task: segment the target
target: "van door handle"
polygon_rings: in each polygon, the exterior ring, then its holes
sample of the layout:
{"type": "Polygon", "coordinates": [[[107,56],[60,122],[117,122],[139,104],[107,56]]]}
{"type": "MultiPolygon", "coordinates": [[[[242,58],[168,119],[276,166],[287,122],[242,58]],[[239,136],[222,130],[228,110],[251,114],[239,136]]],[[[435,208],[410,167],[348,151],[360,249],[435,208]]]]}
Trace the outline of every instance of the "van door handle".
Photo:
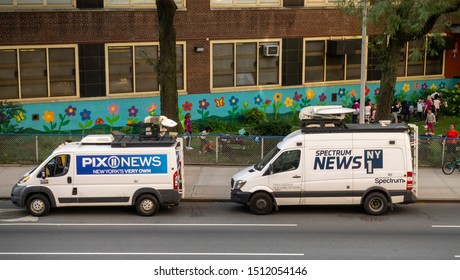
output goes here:
{"type": "Polygon", "coordinates": [[[300,175],[297,175],[293,176],[293,178],[301,178],[301,176],[300,175]]]}

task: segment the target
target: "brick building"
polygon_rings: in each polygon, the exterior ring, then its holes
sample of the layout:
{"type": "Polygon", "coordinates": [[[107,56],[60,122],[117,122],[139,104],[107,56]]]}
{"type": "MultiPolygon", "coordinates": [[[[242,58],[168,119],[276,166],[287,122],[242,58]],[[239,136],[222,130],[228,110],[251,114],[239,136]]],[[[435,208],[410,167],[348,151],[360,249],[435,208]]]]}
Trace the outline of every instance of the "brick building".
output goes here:
{"type": "MultiPolygon", "coordinates": [[[[340,89],[348,92],[359,91],[361,51],[361,28],[358,20],[343,14],[331,0],[175,0],[178,7],[175,19],[177,39],[177,75],[181,109],[198,113],[196,109],[209,110],[208,115],[227,117],[228,108],[248,109],[252,106],[261,106],[260,101],[282,102],[284,111],[292,110],[291,101],[300,101],[300,95],[306,100],[302,105],[321,103],[340,103],[347,105],[341,98],[340,89]],[[286,101],[271,98],[277,92],[291,97],[286,101]],[[194,104],[193,108],[185,106],[186,102],[194,104]]],[[[114,126],[123,126],[130,108],[140,109],[147,103],[157,109],[159,93],[158,80],[154,65],[158,57],[158,20],[154,0],[0,0],[0,98],[23,103],[29,114],[22,123],[23,127],[39,130],[50,122],[50,115],[45,119],[46,112],[58,114],[71,106],[80,114],[83,108],[92,114],[93,120],[102,119],[107,106],[115,105],[124,116],[114,126]]],[[[422,84],[439,86],[455,82],[454,76],[460,75],[460,63],[456,60],[456,41],[452,41],[436,57],[425,56],[423,61],[413,62],[407,59],[407,50],[402,50],[400,67],[398,73],[400,83],[412,83],[415,91],[422,84]]],[[[368,67],[369,91],[377,92],[379,75],[368,67]]],[[[78,121],[73,121],[64,130],[78,129],[78,121]]],[[[372,64],[372,53],[368,61],[372,64]]]]}

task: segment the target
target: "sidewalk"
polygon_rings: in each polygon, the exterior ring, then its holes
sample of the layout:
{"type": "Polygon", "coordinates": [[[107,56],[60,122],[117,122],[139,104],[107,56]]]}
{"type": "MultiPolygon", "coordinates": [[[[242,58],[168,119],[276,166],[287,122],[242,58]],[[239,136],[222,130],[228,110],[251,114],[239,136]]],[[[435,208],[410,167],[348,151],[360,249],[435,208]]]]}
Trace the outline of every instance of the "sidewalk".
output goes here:
{"type": "MultiPolygon", "coordinates": [[[[232,175],[246,167],[242,166],[218,166],[196,165],[185,165],[185,200],[226,201],[230,199],[230,182],[232,175]]],[[[441,168],[420,168],[418,179],[418,196],[419,201],[456,201],[460,202],[460,173],[457,171],[450,175],[446,175],[442,173],[441,168]]],[[[9,199],[11,189],[22,175],[36,166],[0,165],[0,199],[9,199]]]]}

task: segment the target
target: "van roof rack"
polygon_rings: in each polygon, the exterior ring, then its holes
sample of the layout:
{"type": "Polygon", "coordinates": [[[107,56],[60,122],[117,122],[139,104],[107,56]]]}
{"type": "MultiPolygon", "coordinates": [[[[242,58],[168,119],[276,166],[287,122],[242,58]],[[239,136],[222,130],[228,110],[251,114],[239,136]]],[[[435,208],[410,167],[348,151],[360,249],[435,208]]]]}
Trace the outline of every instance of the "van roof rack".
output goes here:
{"type": "Polygon", "coordinates": [[[116,135],[114,140],[111,144],[112,147],[119,147],[123,148],[128,147],[165,147],[173,145],[176,141],[176,137],[166,137],[156,138],[146,137],[142,135],[116,135]]]}

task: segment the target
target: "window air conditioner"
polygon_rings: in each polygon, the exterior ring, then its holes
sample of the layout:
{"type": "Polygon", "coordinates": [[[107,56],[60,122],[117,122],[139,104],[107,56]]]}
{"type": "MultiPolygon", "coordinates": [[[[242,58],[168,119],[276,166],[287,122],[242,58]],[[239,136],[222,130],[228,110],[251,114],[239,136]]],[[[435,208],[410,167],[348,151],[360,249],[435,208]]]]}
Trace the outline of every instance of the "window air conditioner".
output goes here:
{"type": "Polygon", "coordinates": [[[263,55],[266,56],[279,56],[279,46],[277,45],[263,45],[263,55]]]}

